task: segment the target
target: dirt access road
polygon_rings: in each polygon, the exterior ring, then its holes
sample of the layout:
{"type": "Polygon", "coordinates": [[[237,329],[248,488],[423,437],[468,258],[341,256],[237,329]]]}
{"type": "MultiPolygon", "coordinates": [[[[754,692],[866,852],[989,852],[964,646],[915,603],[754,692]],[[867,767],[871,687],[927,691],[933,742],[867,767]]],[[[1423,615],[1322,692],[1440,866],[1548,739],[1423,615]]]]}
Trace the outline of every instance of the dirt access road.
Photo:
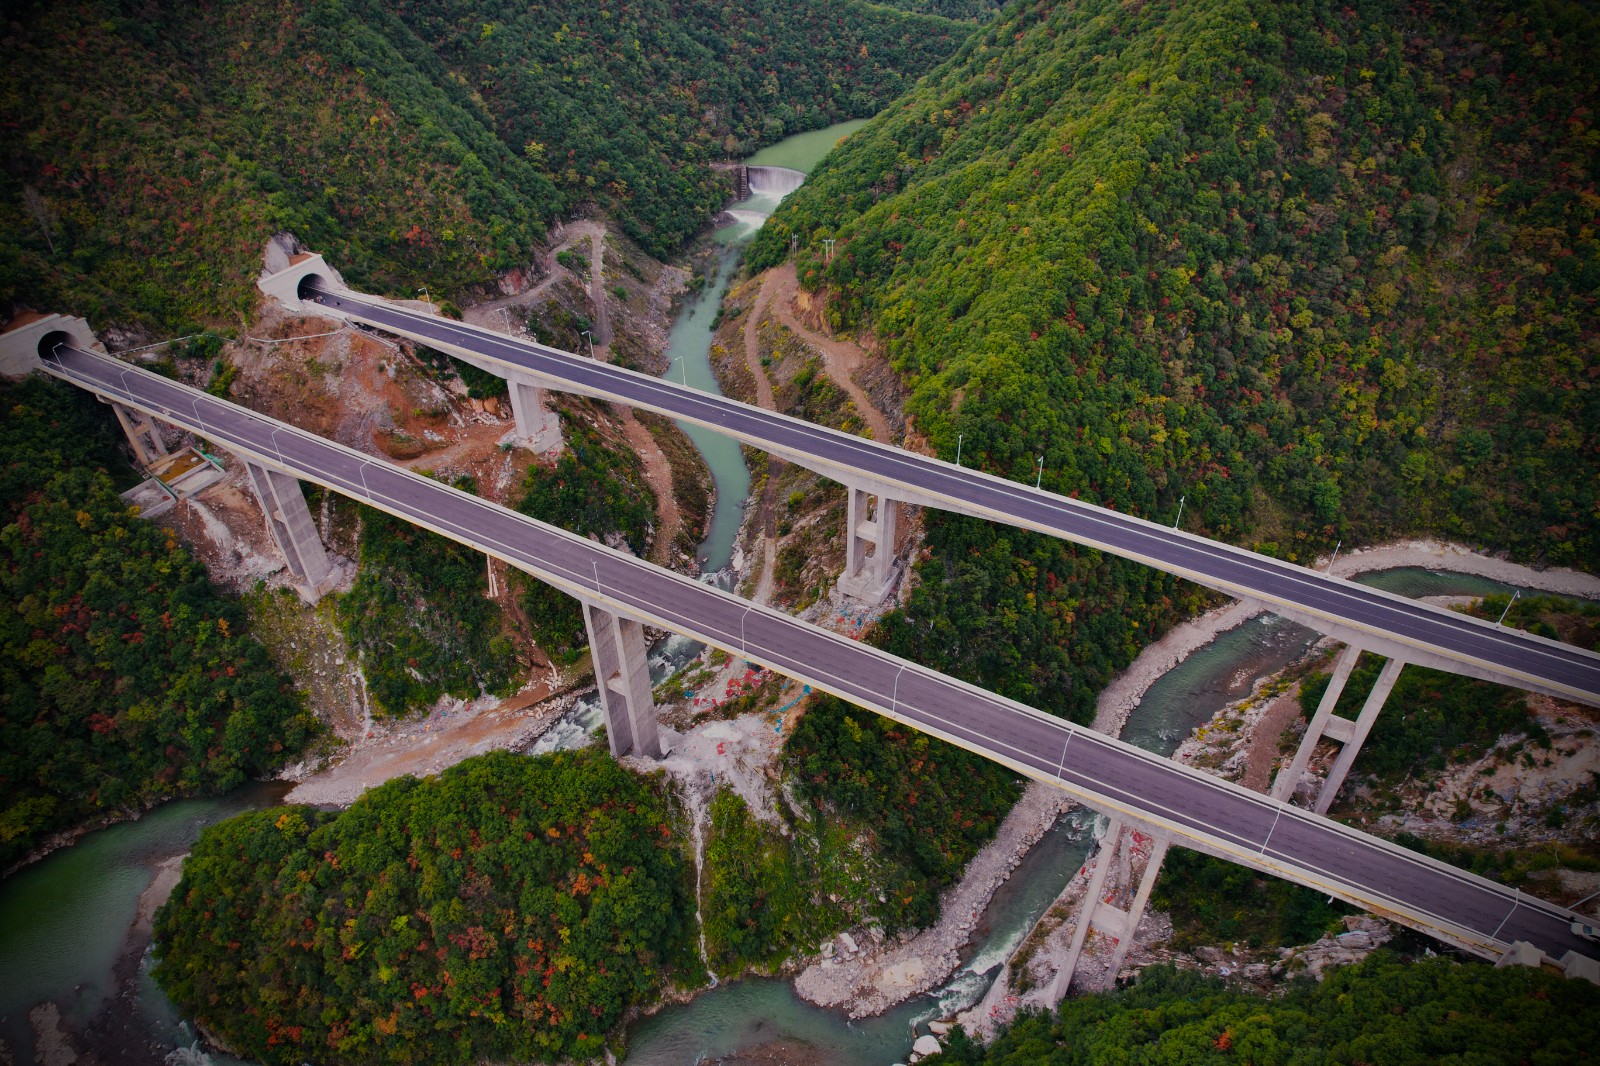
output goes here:
{"type": "Polygon", "coordinates": [[[745,327],[745,348],[747,361],[756,383],[759,405],[766,409],[774,410],[771,386],[759,361],[756,332],[768,306],[778,321],[824,355],[824,367],[828,375],[852,400],[871,432],[872,439],[884,443],[893,443],[893,436],[888,420],[854,378],[856,371],[866,365],[870,358],[860,346],[850,341],[817,333],[801,322],[794,309],[799,286],[794,264],[787,263],[767,271],[745,327]]]}

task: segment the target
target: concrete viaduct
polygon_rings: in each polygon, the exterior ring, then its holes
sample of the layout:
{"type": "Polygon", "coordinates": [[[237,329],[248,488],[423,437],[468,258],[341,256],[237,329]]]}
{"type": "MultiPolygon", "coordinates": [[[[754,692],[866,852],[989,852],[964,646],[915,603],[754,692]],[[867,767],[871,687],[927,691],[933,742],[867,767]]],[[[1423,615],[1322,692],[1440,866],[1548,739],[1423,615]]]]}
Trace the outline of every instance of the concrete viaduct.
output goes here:
{"type": "MultiPolygon", "coordinates": [[[[83,321],[51,316],[0,337],[0,372],[15,374],[35,366],[93,391],[112,404],[141,459],[164,449],[151,416],[176,424],[227,447],[246,463],[248,476],[290,570],[309,599],[322,593],[331,570],[296,481],[310,479],[484,551],[557,586],[582,601],[613,754],[662,755],[651,697],[641,622],[678,631],[741,655],[991,758],[1027,775],[1060,786],[1113,819],[1079,920],[1070,963],[1056,981],[1056,998],[1065,993],[1086,934],[1092,926],[1118,939],[1112,975],[1127,949],[1169,842],[1176,836],[1190,846],[1323,890],[1479,954],[1531,963],[1548,956],[1573,974],[1600,980],[1594,946],[1564,928],[1576,915],[1530,899],[1320,818],[1343,779],[1404,661],[1421,661],[1516,684],[1521,672],[1492,663],[1463,666],[1455,659],[1398,651],[1400,634],[1370,633],[1364,628],[1330,626],[1316,613],[1268,599],[1270,609],[1347,639],[1347,647],[1301,748],[1275,784],[1272,801],[1252,795],[1243,804],[1235,787],[1159,759],[1163,780],[1175,771],[1190,790],[1196,777],[1232,796],[1234,807],[1270,804],[1271,821],[1259,843],[1247,833],[1217,832],[1218,826],[1181,817],[1170,780],[1150,781],[1151,788],[1108,787],[1105,772],[1077,771],[1084,780],[1071,780],[1075,761],[1066,757],[1075,737],[1095,737],[1078,748],[1111,744],[1147,773],[1152,756],[869,649],[894,678],[888,699],[841,682],[840,677],[812,660],[752,645],[746,631],[752,613],[760,612],[763,627],[782,618],[791,628],[803,624],[689,581],[696,595],[731,600],[741,608],[738,641],[699,622],[697,613],[665,615],[662,600],[617,595],[618,585],[608,583],[599,558],[591,558],[592,582],[553,573],[542,554],[521,552],[513,539],[500,541],[477,531],[475,524],[445,518],[460,502],[432,510],[410,501],[419,480],[433,492],[460,494],[312,435],[101,356],[83,321]],[[975,728],[955,717],[920,714],[899,688],[908,671],[979,698],[989,718],[999,711],[997,729],[975,728]],[[1325,856],[1348,851],[1323,838],[1313,849],[1329,849],[1320,861],[1296,849],[1282,850],[1273,840],[1288,811],[1294,823],[1319,826],[1318,836],[1361,841],[1358,850],[1382,856],[1371,868],[1388,868],[1388,875],[1369,880],[1349,877],[1341,863],[1329,863],[1325,856]],[[1135,827],[1156,836],[1156,849],[1126,910],[1099,899],[1100,881],[1118,847],[1128,847],[1128,831],[1135,827]],[[1361,649],[1387,653],[1390,659],[1355,723],[1331,714],[1332,706],[1361,649]],[[1315,814],[1296,811],[1283,802],[1294,792],[1318,738],[1340,739],[1345,745],[1327,782],[1315,796],[1315,814]],[[1435,900],[1393,892],[1390,875],[1417,881],[1419,869],[1428,871],[1420,880],[1444,886],[1480,918],[1476,923],[1435,900]],[[1040,725],[1065,733],[1059,759],[1040,761],[1036,736],[1023,745],[995,741],[1016,726],[1019,714],[1035,733],[1040,725]],[[1481,911],[1484,894],[1510,902],[1496,922],[1481,911]],[[408,482],[394,493],[373,488],[376,478],[408,482]],[[1539,916],[1527,930],[1519,920],[1539,916]]],[[[443,321],[404,310],[401,323],[373,321],[392,308],[366,297],[332,296],[341,283],[318,257],[309,255],[262,281],[262,288],[284,299],[286,286],[293,284],[291,308],[326,313],[333,298],[335,316],[414,337],[509,379],[520,438],[538,451],[559,445],[559,427],[545,405],[544,389],[552,386],[627,403],[634,400],[506,359],[505,347],[532,348],[452,321],[439,336],[409,320],[443,321]]],[[[840,584],[848,593],[869,599],[882,596],[890,583],[895,499],[938,506],[925,489],[839,469],[838,462],[781,446],[768,449],[844,482],[850,491],[851,562],[840,584]]],[[[728,431],[714,416],[691,416],[659,401],[639,404],[728,431]]],[[[1599,703],[1581,671],[1576,691],[1560,677],[1560,694],[1599,703]]],[[[515,514],[515,520],[548,535],[577,539],[515,514]]],[[[476,508],[514,513],[469,496],[476,508]]],[[[585,552],[618,554],[579,540],[585,552]]],[[[1012,524],[1039,529],[1037,522],[1011,519],[1012,524]]],[[[1549,680],[1525,685],[1548,692],[1549,680]]],[[[650,575],[683,582],[687,580],[661,572],[650,575]]],[[[594,364],[563,353],[555,353],[593,368],[594,364]]],[[[626,556],[633,567],[655,568],[626,556]]],[[[664,383],[632,374],[658,388],[664,383]]],[[[988,476],[962,470],[967,479],[988,476]]],[[[950,508],[974,514],[968,506],[950,508]]]]}

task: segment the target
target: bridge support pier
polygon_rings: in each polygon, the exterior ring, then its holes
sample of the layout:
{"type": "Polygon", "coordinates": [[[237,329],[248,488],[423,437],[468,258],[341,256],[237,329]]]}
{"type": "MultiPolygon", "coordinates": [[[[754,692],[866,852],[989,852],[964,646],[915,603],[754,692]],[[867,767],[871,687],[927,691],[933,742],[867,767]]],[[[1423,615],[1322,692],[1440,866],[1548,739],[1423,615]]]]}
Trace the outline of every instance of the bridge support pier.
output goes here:
{"type": "Polygon", "coordinates": [[[1289,802],[1295,793],[1317,744],[1324,738],[1340,741],[1342,747],[1326,779],[1315,793],[1311,805],[1316,814],[1325,814],[1329,809],[1405,664],[1403,660],[1391,657],[1386,662],[1355,721],[1333,714],[1334,708],[1362,651],[1360,646],[1351,644],[1341,653],[1324,694],[1290,765],[1281,771],[1273,786],[1272,796],[1280,801],[1289,802]]]}
{"type": "Polygon", "coordinates": [[[130,442],[140,466],[148,467],[169,454],[159,428],[150,416],[142,412],[117,403],[111,403],[112,408],[130,442]]]}
{"type": "Polygon", "coordinates": [[[847,484],[848,501],[847,516],[847,552],[844,572],[839,581],[839,589],[851,597],[869,603],[881,602],[892,584],[897,501],[880,493],[847,484]]]}
{"type": "Polygon", "coordinates": [[[247,473],[267,520],[268,529],[306,600],[315,603],[332,585],[333,569],[304,499],[298,479],[246,459],[247,473]]]}
{"type": "Polygon", "coordinates": [[[1047,995],[1051,1007],[1058,1005],[1068,992],[1091,926],[1116,940],[1105,981],[1105,988],[1112,987],[1132,945],[1135,933],[1170,843],[1166,835],[1149,835],[1112,818],[1101,839],[1096,856],[1096,866],[1078,913],[1073,937],[1065,964],[1052,980],[1047,995]],[[1137,887],[1125,910],[1104,896],[1105,884],[1111,866],[1116,862],[1130,874],[1141,837],[1150,841],[1149,855],[1137,887]]]}
{"type": "Polygon", "coordinates": [[[642,625],[634,619],[618,615],[593,603],[585,602],[583,606],[597,686],[604,711],[609,748],[615,758],[632,752],[655,760],[663,757],[655,711],[642,625]]]}
{"type": "Polygon", "coordinates": [[[561,425],[558,417],[548,406],[548,396],[545,390],[526,378],[511,376],[507,380],[516,427],[515,436],[525,446],[536,453],[543,453],[558,449],[562,446],[561,425]]]}

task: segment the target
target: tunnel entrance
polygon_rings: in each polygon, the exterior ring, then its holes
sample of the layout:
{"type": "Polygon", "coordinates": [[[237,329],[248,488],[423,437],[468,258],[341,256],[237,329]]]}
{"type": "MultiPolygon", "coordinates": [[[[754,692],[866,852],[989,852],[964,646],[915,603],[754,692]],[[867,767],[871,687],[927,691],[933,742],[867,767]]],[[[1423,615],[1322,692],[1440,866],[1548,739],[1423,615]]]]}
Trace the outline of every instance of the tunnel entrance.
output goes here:
{"type": "Polygon", "coordinates": [[[298,283],[296,294],[300,301],[311,301],[318,295],[329,290],[328,278],[316,273],[307,273],[298,283]]]}
{"type": "Polygon", "coordinates": [[[47,333],[42,336],[38,344],[37,353],[41,359],[48,359],[53,355],[57,347],[79,347],[79,341],[70,332],[56,330],[47,333]]]}

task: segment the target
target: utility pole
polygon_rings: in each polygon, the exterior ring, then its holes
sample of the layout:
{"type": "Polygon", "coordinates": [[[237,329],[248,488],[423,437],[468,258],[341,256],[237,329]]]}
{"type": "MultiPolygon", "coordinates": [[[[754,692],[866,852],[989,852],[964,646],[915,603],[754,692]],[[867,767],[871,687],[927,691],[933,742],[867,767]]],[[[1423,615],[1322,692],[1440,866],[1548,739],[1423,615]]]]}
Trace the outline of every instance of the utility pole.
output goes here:
{"type": "Polygon", "coordinates": [[[1186,493],[1180,497],[1180,507],[1173,526],[1174,531],[1178,529],[1180,524],[1183,511],[1186,500],[1186,493]]]}
{"type": "Polygon", "coordinates": [[[431,301],[431,298],[425,285],[418,290],[424,297],[429,309],[430,314],[436,313],[431,301]]]}
{"type": "Polygon", "coordinates": [[[582,335],[588,338],[589,353],[592,360],[595,358],[593,344],[592,332],[589,330],[582,331],[582,335]]]}
{"type": "Polygon", "coordinates": [[[1042,470],[1044,462],[1044,456],[1041,455],[1037,457],[1038,470],[1036,478],[1036,489],[1040,488],[1042,484],[1042,470]]]}
{"type": "Polygon", "coordinates": [[[956,459],[956,465],[960,467],[961,461],[962,446],[964,434],[958,433],[958,449],[956,459]]]}
{"type": "Polygon", "coordinates": [[[825,238],[824,241],[827,263],[831,263],[836,238],[825,238]]]}
{"type": "Polygon", "coordinates": [[[512,324],[508,307],[500,307],[506,326],[507,332],[515,334],[515,330],[512,324]]]}
{"type": "Polygon", "coordinates": [[[1336,546],[1325,573],[1331,575],[1333,567],[1342,544],[1342,539],[1337,541],[1336,546]]]}
{"type": "Polygon", "coordinates": [[[1508,602],[1501,615],[1497,620],[1497,626],[1503,623],[1509,611],[1510,607],[1520,596],[1520,588],[1514,592],[1513,597],[1508,602]]]}

